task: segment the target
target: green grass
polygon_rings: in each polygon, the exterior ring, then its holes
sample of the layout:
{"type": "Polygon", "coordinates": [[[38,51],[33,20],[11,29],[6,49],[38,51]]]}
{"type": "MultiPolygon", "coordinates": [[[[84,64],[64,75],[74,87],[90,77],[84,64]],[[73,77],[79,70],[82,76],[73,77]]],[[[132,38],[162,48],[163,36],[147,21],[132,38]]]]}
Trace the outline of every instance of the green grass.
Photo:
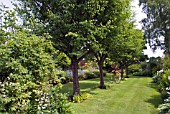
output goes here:
{"type": "MultiPolygon", "coordinates": [[[[99,84],[99,79],[95,79],[89,80],[80,81],[80,84],[81,92],[86,92],[92,94],[93,97],[88,99],[81,103],[72,103],[72,106],[74,110],[74,114],[157,114],[158,112],[157,108],[158,106],[162,101],[159,93],[156,89],[156,85],[152,83],[152,79],[147,77],[132,77],[127,80],[128,81],[123,81],[119,84],[113,84],[110,86],[112,87],[105,90],[98,89],[97,87],[99,84]]],[[[63,86],[62,92],[67,92],[72,93],[72,83],[70,83],[63,86]]],[[[105,78],[106,84],[107,85],[109,84],[107,78],[105,78]]]]}

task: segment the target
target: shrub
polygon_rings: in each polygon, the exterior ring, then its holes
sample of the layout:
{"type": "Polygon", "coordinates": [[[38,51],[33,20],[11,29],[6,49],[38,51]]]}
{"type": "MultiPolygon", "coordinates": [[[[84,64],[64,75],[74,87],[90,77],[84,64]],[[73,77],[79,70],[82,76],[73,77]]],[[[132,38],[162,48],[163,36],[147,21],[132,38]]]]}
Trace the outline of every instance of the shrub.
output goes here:
{"type": "Polygon", "coordinates": [[[169,114],[170,112],[170,97],[166,98],[168,99],[165,99],[163,104],[159,105],[158,110],[159,110],[159,114],[169,114]]]}
{"type": "Polygon", "coordinates": [[[5,44],[1,44],[0,51],[0,75],[4,75],[4,78],[0,80],[1,81],[0,86],[0,113],[22,113],[26,114],[45,113],[71,113],[70,107],[67,102],[65,95],[57,93],[61,86],[59,77],[56,76],[57,71],[55,67],[56,66],[52,56],[54,53],[58,53],[54,49],[51,42],[48,39],[48,34],[44,34],[44,36],[40,37],[33,35],[29,35],[22,32],[18,32],[18,33],[13,35],[5,44]],[[53,87],[49,82],[54,82],[52,81],[56,81],[57,85],[53,87]]]}
{"type": "MultiPolygon", "coordinates": [[[[79,80],[83,80],[97,78],[101,75],[100,74],[98,70],[79,70],[78,73],[78,78],[79,80]]],[[[70,72],[72,71],[62,71],[65,72],[65,76],[64,74],[63,77],[59,78],[61,79],[61,83],[64,84],[70,82],[72,82],[72,75],[70,75],[70,72]]],[[[103,74],[105,77],[107,72],[105,70],[104,72],[103,70],[103,74]]],[[[60,73],[59,75],[61,75],[60,73]]]]}
{"type": "Polygon", "coordinates": [[[95,74],[91,71],[89,70],[85,70],[85,79],[90,79],[95,78],[95,74]]]}
{"type": "Polygon", "coordinates": [[[96,69],[98,66],[96,62],[94,61],[87,61],[83,67],[81,68],[86,69],[96,69]]]}
{"type": "MultiPolygon", "coordinates": [[[[85,78],[83,79],[91,79],[100,77],[100,73],[98,69],[94,70],[84,70],[85,73],[83,77],[85,78]]],[[[106,76],[106,72],[107,73],[104,69],[103,71],[103,76],[106,76]]]]}
{"type": "Polygon", "coordinates": [[[164,99],[164,103],[160,105],[159,104],[158,111],[159,109],[159,114],[169,114],[170,112],[170,87],[167,87],[166,90],[167,90],[168,98],[164,99]]]}
{"type": "Polygon", "coordinates": [[[168,54],[166,54],[164,59],[163,60],[164,68],[165,70],[170,69],[170,55],[168,54]]]}
{"type": "Polygon", "coordinates": [[[169,80],[170,76],[170,57],[167,53],[167,55],[165,55],[165,57],[163,61],[164,68],[164,72],[159,72],[158,75],[153,78],[155,83],[156,82],[157,82],[159,89],[162,95],[163,100],[164,98],[164,103],[160,105],[159,104],[158,110],[159,108],[159,114],[169,114],[170,112],[170,78],[169,80]]]}
{"type": "Polygon", "coordinates": [[[140,64],[133,64],[128,67],[129,69],[129,73],[135,73],[140,72],[140,66],[141,68],[140,64]]]}
{"type": "Polygon", "coordinates": [[[159,85],[160,82],[159,82],[161,78],[163,75],[163,70],[157,71],[157,74],[153,77],[152,78],[154,83],[157,83],[159,85]]]}
{"type": "Polygon", "coordinates": [[[100,74],[99,70],[94,70],[92,71],[96,78],[100,76],[100,74]]]}
{"type": "Polygon", "coordinates": [[[74,95],[73,97],[73,101],[74,103],[78,103],[82,102],[82,101],[92,97],[92,95],[88,93],[83,93],[80,95],[74,95]]]}
{"type": "MultiPolygon", "coordinates": [[[[60,82],[63,84],[67,83],[66,78],[67,75],[65,71],[59,70],[57,72],[57,77],[61,78],[60,79],[60,82]]],[[[55,84],[54,83],[54,85],[55,85],[55,84]]]]}
{"type": "Polygon", "coordinates": [[[166,88],[169,87],[170,87],[170,82],[169,78],[170,74],[170,68],[169,70],[165,70],[163,75],[162,76],[159,81],[159,85],[158,86],[160,90],[162,95],[165,96],[167,96],[167,93],[166,88]]]}

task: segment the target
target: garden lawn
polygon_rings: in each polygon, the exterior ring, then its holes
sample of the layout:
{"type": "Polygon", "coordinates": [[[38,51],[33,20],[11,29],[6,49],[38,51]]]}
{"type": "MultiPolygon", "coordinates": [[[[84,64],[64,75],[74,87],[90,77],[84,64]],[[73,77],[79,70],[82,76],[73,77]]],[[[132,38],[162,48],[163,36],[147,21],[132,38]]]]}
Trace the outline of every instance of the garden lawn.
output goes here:
{"type": "MultiPolygon", "coordinates": [[[[93,97],[86,100],[81,103],[71,103],[74,110],[74,114],[157,114],[158,112],[157,108],[158,106],[162,101],[159,93],[156,89],[156,84],[152,83],[152,79],[148,77],[132,77],[124,81],[123,81],[119,84],[112,84],[111,87],[105,90],[98,89],[97,87],[99,84],[99,79],[95,79],[80,81],[80,84],[81,92],[85,92],[90,93],[93,97]]],[[[70,83],[63,86],[62,92],[72,92],[72,83],[70,83]]],[[[105,77],[105,79],[106,85],[110,85],[107,77],[105,77]]]]}

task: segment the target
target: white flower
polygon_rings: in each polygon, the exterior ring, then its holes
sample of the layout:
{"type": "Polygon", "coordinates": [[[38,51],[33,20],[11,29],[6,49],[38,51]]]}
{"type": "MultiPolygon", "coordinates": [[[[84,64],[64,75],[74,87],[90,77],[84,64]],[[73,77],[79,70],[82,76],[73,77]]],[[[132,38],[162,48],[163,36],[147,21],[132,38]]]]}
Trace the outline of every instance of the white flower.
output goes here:
{"type": "Polygon", "coordinates": [[[166,90],[170,90],[170,87],[166,87],[166,90]]]}
{"type": "Polygon", "coordinates": [[[170,76],[168,76],[168,80],[170,80],[170,76]]]}
{"type": "Polygon", "coordinates": [[[1,96],[4,98],[6,98],[6,95],[1,96]]]}

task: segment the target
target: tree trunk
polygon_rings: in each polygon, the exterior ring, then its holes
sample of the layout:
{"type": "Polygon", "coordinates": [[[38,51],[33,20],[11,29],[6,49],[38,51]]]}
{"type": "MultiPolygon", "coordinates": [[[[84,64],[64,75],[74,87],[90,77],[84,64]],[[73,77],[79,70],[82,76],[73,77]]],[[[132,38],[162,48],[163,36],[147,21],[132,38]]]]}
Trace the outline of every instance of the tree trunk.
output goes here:
{"type": "Polygon", "coordinates": [[[106,86],[104,84],[103,71],[103,61],[99,61],[98,63],[100,74],[100,83],[99,88],[102,89],[106,89],[106,86]]]}
{"type": "Polygon", "coordinates": [[[170,55],[170,34],[169,30],[166,30],[165,33],[165,42],[164,40],[165,44],[165,49],[166,47],[165,52],[165,53],[170,55]]]}
{"type": "Polygon", "coordinates": [[[126,73],[126,77],[124,78],[129,78],[128,73],[128,66],[125,67],[126,73]]]}
{"type": "Polygon", "coordinates": [[[80,90],[78,76],[78,61],[77,60],[73,60],[72,65],[73,79],[73,95],[79,95],[80,94],[80,90]]]}
{"type": "Polygon", "coordinates": [[[86,55],[90,53],[92,51],[88,51],[82,55],[79,57],[78,57],[74,55],[73,57],[69,57],[71,58],[71,62],[73,62],[71,64],[73,76],[73,96],[76,95],[80,95],[80,90],[78,76],[78,65],[79,61],[83,59],[86,55]]]}
{"type": "Polygon", "coordinates": [[[124,78],[124,75],[123,77],[124,71],[122,66],[121,68],[121,80],[125,79],[124,78]]]}

